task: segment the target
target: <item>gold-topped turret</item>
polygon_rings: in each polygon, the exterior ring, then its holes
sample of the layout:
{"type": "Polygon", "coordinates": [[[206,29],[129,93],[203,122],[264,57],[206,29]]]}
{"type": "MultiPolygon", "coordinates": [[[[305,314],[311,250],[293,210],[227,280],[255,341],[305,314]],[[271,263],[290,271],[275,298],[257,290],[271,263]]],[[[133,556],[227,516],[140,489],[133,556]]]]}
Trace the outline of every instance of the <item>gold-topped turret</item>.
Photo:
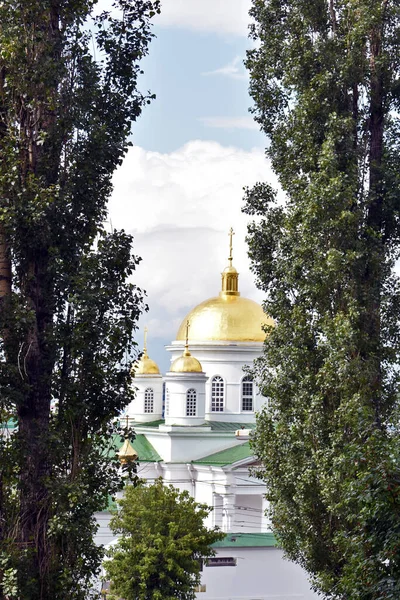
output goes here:
{"type": "Polygon", "coordinates": [[[233,256],[233,237],[234,233],[232,226],[228,234],[230,239],[229,248],[229,256],[228,258],[229,264],[224,270],[222,274],[222,289],[219,295],[223,297],[230,296],[238,296],[241,294],[238,290],[238,279],[239,275],[236,269],[232,266],[233,256]]]}
{"type": "MultiPolygon", "coordinates": [[[[124,444],[121,448],[117,453],[121,464],[127,464],[137,460],[138,456],[137,452],[133,448],[128,438],[125,438],[124,444]]],[[[126,420],[126,424],[127,430],[129,425],[129,418],[127,415],[126,420]]]]}
{"type": "Polygon", "coordinates": [[[218,342],[225,341],[262,343],[265,339],[264,325],[271,326],[275,323],[269,316],[265,314],[261,306],[252,300],[242,297],[238,289],[238,279],[239,275],[233,264],[233,238],[234,232],[232,227],[229,232],[229,263],[222,274],[222,289],[218,296],[210,298],[199,304],[186,315],[178,330],[176,340],[181,341],[185,340],[186,321],[190,320],[191,325],[189,338],[191,342],[218,342]]]}
{"type": "Polygon", "coordinates": [[[120,462],[123,464],[127,464],[136,460],[137,460],[138,456],[137,452],[135,451],[130,442],[128,439],[125,439],[124,443],[120,450],[117,452],[120,462]]]}
{"type": "Polygon", "coordinates": [[[135,375],[159,375],[160,373],[159,368],[155,361],[149,358],[147,351],[147,336],[148,330],[146,326],[144,329],[144,343],[143,352],[141,357],[139,361],[134,365],[133,369],[135,375]]]}
{"type": "Polygon", "coordinates": [[[178,373],[194,373],[198,372],[201,373],[203,372],[201,363],[194,357],[191,354],[189,350],[188,345],[189,330],[190,324],[188,319],[186,322],[186,332],[185,347],[182,355],[176,359],[174,361],[171,366],[171,372],[178,373]]]}

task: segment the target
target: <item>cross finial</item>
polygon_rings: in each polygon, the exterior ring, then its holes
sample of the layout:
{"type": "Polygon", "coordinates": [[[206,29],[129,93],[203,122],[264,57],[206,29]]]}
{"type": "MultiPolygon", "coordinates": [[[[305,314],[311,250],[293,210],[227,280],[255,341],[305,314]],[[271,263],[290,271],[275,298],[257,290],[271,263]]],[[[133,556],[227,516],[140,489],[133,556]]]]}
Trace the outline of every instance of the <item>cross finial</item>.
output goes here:
{"type": "Polygon", "coordinates": [[[130,416],[126,415],[126,427],[128,430],[129,426],[129,417],[130,416]]]}
{"type": "Polygon", "coordinates": [[[186,323],[186,340],[185,344],[187,350],[188,347],[188,340],[190,324],[189,320],[187,320],[186,323]]]}
{"type": "Polygon", "coordinates": [[[147,337],[148,329],[146,325],[144,328],[144,351],[143,349],[144,355],[147,355],[147,337]]]}
{"type": "Polygon", "coordinates": [[[235,232],[234,232],[232,227],[231,227],[228,234],[230,239],[230,243],[229,248],[230,252],[228,260],[229,260],[230,266],[232,266],[232,262],[233,258],[232,254],[233,244],[233,235],[235,235],[235,232]]]}

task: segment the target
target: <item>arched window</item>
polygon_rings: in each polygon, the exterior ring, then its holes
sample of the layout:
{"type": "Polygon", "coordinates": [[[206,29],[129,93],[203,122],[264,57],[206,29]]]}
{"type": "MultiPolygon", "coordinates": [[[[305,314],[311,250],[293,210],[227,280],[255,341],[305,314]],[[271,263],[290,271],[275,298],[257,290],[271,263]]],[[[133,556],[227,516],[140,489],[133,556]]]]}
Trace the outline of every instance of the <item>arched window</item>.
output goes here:
{"type": "Polygon", "coordinates": [[[187,391],[186,398],[186,416],[196,416],[196,402],[197,394],[195,389],[190,389],[187,391]]]}
{"type": "Polygon", "coordinates": [[[251,376],[245,376],[242,380],[242,411],[253,411],[253,382],[251,376]]]}
{"type": "Polygon", "coordinates": [[[168,416],[169,414],[169,403],[170,397],[169,388],[166,388],[165,395],[165,416],[168,416]]]}
{"type": "Polygon", "coordinates": [[[148,388],[145,390],[144,397],[144,413],[153,413],[154,411],[154,392],[152,388],[148,388]]]}
{"type": "Polygon", "coordinates": [[[211,389],[211,412],[223,412],[224,408],[224,382],[221,376],[216,376],[212,378],[211,389]]]}

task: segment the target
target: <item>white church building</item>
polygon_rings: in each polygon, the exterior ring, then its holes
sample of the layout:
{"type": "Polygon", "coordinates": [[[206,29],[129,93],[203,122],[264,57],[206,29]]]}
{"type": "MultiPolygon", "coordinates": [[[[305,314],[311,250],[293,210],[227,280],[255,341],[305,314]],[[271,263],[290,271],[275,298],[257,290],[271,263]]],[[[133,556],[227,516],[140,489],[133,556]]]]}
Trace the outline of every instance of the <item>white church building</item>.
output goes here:
{"type": "MultiPolygon", "coordinates": [[[[232,263],[232,234],[229,263],[222,274],[222,286],[218,295],[201,303],[185,316],[174,340],[166,349],[171,355],[170,370],[163,376],[155,362],[149,357],[146,339],[143,354],[135,369],[136,398],[128,407],[126,413],[135,429],[136,437],[132,444],[138,463],[138,475],[150,482],[160,477],[181,490],[188,490],[196,501],[207,504],[213,508],[208,518],[210,526],[218,525],[226,534],[225,539],[215,544],[216,556],[203,566],[202,581],[197,596],[200,600],[313,600],[317,597],[310,589],[305,573],[296,565],[286,560],[276,542],[265,514],[266,506],[264,483],[250,475],[249,468],[256,462],[248,442],[255,424],[255,414],[265,401],[246,370],[261,353],[265,334],[262,327],[273,323],[257,303],[240,295],[237,272],[232,263]]],[[[113,539],[107,527],[108,515],[101,514],[98,541],[107,544],[113,539]]]]}

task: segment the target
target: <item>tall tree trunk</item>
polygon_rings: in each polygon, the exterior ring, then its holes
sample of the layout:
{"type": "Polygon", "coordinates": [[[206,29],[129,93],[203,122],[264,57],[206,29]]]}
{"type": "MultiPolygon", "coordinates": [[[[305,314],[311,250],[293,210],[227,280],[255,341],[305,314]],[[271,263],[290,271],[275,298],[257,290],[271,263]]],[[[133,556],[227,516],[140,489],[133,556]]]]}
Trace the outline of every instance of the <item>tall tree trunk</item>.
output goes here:
{"type": "Polygon", "coordinates": [[[47,536],[48,522],[50,511],[50,500],[46,481],[50,474],[49,445],[49,426],[51,391],[51,376],[54,364],[54,358],[51,351],[52,310],[49,304],[50,291],[47,271],[48,267],[47,251],[43,249],[43,255],[33,262],[29,268],[23,291],[35,316],[35,320],[25,340],[21,360],[21,368],[27,384],[27,392],[18,410],[18,434],[22,450],[20,510],[20,518],[18,542],[21,547],[28,550],[28,571],[37,584],[31,592],[31,600],[48,598],[45,585],[51,551],[47,536]]]}
{"type": "Polygon", "coordinates": [[[5,299],[9,298],[11,293],[11,261],[9,249],[6,234],[3,227],[0,223],[0,301],[3,303],[5,299]]]}
{"type": "Polygon", "coordinates": [[[383,84],[380,63],[382,42],[381,31],[377,28],[373,28],[370,40],[371,54],[370,61],[371,77],[370,116],[370,137],[369,160],[370,171],[369,184],[369,202],[367,220],[367,230],[366,235],[371,235],[370,251],[366,263],[366,287],[365,291],[367,300],[364,325],[369,341],[369,348],[367,348],[367,354],[373,361],[374,376],[371,382],[371,396],[375,413],[375,424],[381,428],[381,394],[382,376],[380,362],[380,347],[381,325],[380,318],[382,270],[384,266],[383,231],[383,200],[382,177],[384,110],[383,84]]]}

